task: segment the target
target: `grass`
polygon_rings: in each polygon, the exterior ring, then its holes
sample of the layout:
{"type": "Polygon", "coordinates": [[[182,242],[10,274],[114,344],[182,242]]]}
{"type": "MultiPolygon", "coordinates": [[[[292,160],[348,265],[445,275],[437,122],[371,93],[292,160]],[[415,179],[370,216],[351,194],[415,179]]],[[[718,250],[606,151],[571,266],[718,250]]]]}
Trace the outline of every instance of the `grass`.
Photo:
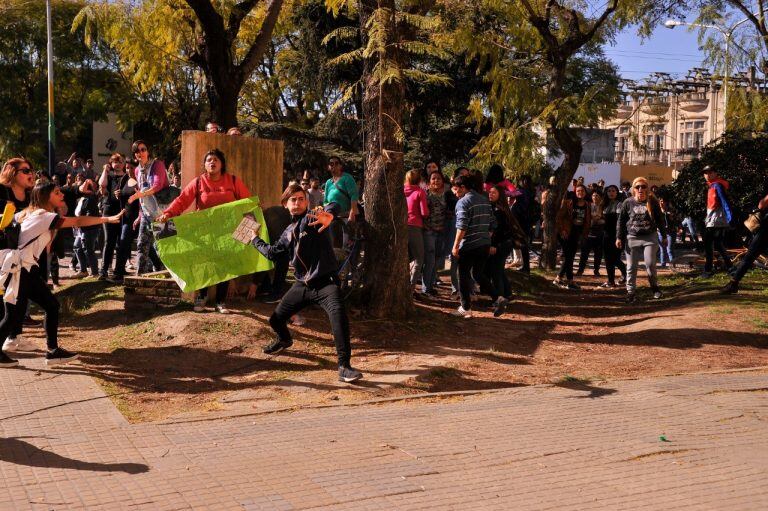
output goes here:
{"type": "Polygon", "coordinates": [[[107,347],[110,352],[123,348],[137,344],[136,340],[145,338],[155,330],[155,323],[151,320],[139,324],[126,326],[119,329],[112,337],[109,342],[107,347]]]}
{"type": "Polygon", "coordinates": [[[569,383],[571,384],[575,383],[582,384],[590,384],[593,380],[587,377],[582,378],[571,375],[565,375],[556,382],[560,384],[565,384],[569,383]]]}
{"type": "Polygon", "coordinates": [[[762,319],[750,319],[751,323],[755,326],[756,330],[761,331],[768,330],[768,321],[766,321],[762,319]]]}
{"type": "Polygon", "coordinates": [[[130,391],[125,389],[114,383],[108,381],[96,374],[95,378],[103,390],[121,414],[131,423],[136,423],[142,421],[143,418],[139,412],[133,409],[128,401],[123,396],[130,391]]]}

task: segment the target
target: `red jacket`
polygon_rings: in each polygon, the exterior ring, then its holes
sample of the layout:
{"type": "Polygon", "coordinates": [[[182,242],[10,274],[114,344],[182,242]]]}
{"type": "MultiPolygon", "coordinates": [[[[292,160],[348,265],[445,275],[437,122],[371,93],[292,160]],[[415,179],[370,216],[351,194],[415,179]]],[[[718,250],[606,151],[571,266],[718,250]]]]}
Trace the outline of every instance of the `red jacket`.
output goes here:
{"type": "Polygon", "coordinates": [[[722,206],[717,193],[716,187],[711,186],[716,183],[721,185],[724,191],[727,191],[729,187],[729,183],[725,180],[719,177],[711,181],[707,182],[708,186],[707,199],[707,210],[714,210],[722,206]]]}
{"type": "Polygon", "coordinates": [[[223,204],[250,197],[250,192],[241,179],[229,174],[224,174],[216,181],[212,181],[207,173],[203,173],[186,185],[180,194],[163,213],[171,217],[180,215],[194,203],[196,210],[206,209],[223,204]]]}

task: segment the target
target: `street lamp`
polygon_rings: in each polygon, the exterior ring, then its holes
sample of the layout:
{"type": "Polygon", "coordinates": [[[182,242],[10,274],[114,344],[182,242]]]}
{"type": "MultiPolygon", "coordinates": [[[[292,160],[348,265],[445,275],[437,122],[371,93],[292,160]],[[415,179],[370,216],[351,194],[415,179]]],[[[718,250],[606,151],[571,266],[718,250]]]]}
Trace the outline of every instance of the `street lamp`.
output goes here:
{"type": "Polygon", "coordinates": [[[716,25],[693,23],[688,23],[676,20],[668,20],[663,23],[665,27],[671,29],[680,26],[687,26],[713,29],[718,31],[725,39],[725,63],[724,86],[724,96],[723,131],[726,131],[727,125],[728,84],[729,74],[729,59],[730,51],[729,49],[733,33],[741,25],[750,19],[745,18],[728,27],[716,25]]]}

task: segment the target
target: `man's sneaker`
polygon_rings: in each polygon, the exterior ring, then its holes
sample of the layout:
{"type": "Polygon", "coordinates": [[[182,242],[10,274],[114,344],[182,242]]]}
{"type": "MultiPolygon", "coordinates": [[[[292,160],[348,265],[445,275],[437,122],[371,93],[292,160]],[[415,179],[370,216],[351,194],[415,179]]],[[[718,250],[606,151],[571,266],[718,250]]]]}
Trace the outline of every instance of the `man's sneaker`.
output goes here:
{"type": "Polygon", "coordinates": [[[224,314],[229,314],[230,312],[226,307],[224,304],[216,304],[215,309],[217,313],[224,314]]]}
{"type": "Polygon", "coordinates": [[[37,347],[34,342],[24,338],[20,335],[18,335],[14,338],[7,338],[3,344],[2,351],[9,352],[21,352],[34,351],[37,347]]]}
{"type": "Polygon", "coordinates": [[[723,294],[736,294],[738,293],[739,283],[735,280],[730,280],[722,289],[721,287],[720,293],[723,294]]]}
{"type": "Polygon", "coordinates": [[[620,285],[624,285],[626,282],[626,278],[623,276],[622,276],[618,278],[617,283],[620,285]]]}
{"type": "Polygon", "coordinates": [[[72,275],[72,278],[77,279],[82,279],[88,277],[89,274],[85,271],[81,271],[72,275]]]}
{"type": "Polygon", "coordinates": [[[291,323],[295,326],[303,326],[306,324],[306,320],[302,315],[298,314],[294,314],[290,319],[291,323]]]}
{"type": "Polygon", "coordinates": [[[581,288],[581,287],[573,282],[568,282],[566,288],[570,290],[580,290],[581,288]]]}
{"type": "Polygon", "coordinates": [[[653,290],[653,298],[656,299],[661,299],[663,296],[663,294],[659,288],[653,290]]]}
{"type": "Polygon", "coordinates": [[[205,306],[206,300],[202,298],[199,297],[194,299],[194,306],[193,308],[194,312],[204,312],[205,310],[205,306]]]}
{"type": "Polygon", "coordinates": [[[465,309],[461,306],[456,310],[451,312],[452,315],[459,317],[466,318],[468,319],[472,317],[472,313],[471,310],[467,310],[465,309]]]}
{"type": "Polygon", "coordinates": [[[0,367],[13,367],[18,365],[19,364],[17,360],[13,359],[4,353],[5,352],[0,351],[0,367]]]}
{"type": "Polygon", "coordinates": [[[362,378],[363,374],[359,371],[349,366],[345,367],[340,365],[339,370],[339,381],[346,383],[350,383],[358,380],[362,378]]]}
{"type": "Polygon", "coordinates": [[[271,343],[263,347],[263,353],[269,355],[276,354],[292,346],[293,342],[292,340],[284,341],[275,338],[271,343]]]}
{"type": "Polygon", "coordinates": [[[46,354],[46,365],[51,366],[67,364],[79,358],[78,354],[70,352],[62,348],[57,348],[52,351],[48,351],[46,354]]]}
{"type": "Polygon", "coordinates": [[[636,303],[637,299],[635,294],[633,293],[631,293],[626,296],[625,301],[628,304],[632,304],[636,303]]]}
{"type": "Polygon", "coordinates": [[[503,297],[499,297],[496,301],[494,305],[493,314],[494,317],[499,317],[505,313],[507,305],[509,302],[509,300],[503,297]]]}
{"type": "Polygon", "coordinates": [[[593,273],[594,276],[600,276],[601,274],[599,270],[594,270],[593,273]]]}

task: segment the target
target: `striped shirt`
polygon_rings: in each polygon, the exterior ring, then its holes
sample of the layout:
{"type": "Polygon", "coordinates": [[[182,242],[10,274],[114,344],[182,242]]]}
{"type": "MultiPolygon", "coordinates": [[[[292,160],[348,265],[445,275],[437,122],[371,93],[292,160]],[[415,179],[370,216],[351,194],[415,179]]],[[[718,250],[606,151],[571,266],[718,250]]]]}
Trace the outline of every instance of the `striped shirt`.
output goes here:
{"type": "Polygon", "coordinates": [[[456,206],[456,229],[466,231],[460,245],[460,249],[472,249],[491,245],[491,232],[495,227],[495,220],[490,203],[486,197],[474,191],[468,191],[458,202],[456,206]]]}

